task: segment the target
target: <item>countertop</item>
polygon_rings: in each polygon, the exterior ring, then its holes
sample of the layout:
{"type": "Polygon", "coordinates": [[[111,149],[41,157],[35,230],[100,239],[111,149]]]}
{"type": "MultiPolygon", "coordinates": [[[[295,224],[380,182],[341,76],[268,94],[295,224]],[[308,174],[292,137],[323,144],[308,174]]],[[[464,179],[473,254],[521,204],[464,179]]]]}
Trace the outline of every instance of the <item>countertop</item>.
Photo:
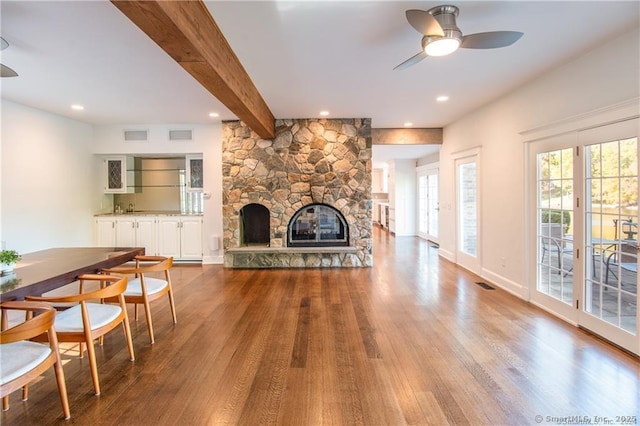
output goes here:
{"type": "Polygon", "coordinates": [[[132,211],[134,212],[112,213],[97,213],[93,215],[96,217],[109,217],[132,216],[203,216],[203,213],[185,213],[177,211],[132,211]]]}

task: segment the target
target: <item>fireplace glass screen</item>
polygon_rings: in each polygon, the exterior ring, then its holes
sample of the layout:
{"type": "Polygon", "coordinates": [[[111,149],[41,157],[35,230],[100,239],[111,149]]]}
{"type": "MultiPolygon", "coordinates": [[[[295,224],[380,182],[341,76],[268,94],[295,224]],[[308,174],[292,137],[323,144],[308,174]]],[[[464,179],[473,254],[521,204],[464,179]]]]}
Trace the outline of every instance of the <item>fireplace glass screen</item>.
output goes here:
{"type": "Polygon", "coordinates": [[[330,206],[322,204],[313,204],[304,207],[297,212],[290,221],[288,232],[288,246],[292,247],[335,246],[348,246],[348,228],[345,219],[339,211],[330,206]]]}

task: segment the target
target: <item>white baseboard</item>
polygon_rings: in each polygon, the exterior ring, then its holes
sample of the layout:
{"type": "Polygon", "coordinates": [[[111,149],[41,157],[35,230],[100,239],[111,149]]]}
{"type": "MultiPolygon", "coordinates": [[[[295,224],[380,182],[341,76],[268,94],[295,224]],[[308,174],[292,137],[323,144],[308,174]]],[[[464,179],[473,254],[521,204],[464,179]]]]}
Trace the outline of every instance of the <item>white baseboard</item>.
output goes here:
{"type": "Polygon", "coordinates": [[[512,294],[524,300],[528,300],[528,289],[522,284],[509,279],[499,274],[493,272],[486,269],[482,269],[482,277],[491,283],[512,294]]]}
{"type": "Polygon", "coordinates": [[[448,251],[444,249],[440,246],[440,247],[438,250],[438,254],[445,259],[453,263],[457,263],[455,261],[455,257],[454,253],[448,251]]]}
{"type": "Polygon", "coordinates": [[[223,256],[221,255],[217,255],[215,256],[204,256],[202,262],[202,264],[223,264],[223,256]]]}

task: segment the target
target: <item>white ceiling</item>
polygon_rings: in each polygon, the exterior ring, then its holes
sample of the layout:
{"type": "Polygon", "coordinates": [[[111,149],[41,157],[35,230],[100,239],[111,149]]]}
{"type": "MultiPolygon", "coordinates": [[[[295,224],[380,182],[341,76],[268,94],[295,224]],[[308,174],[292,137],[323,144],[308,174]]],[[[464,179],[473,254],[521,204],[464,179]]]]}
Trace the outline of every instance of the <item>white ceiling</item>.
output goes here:
{"type": "MultiPolygon", "coordinates": [[[[464,34],[500,30],[524,31],[522,39],[510,47],[492,50],[462,49],[448,57],[428,58],[410,69],[395,72],[392,68],[419,51],[421,36],[405,21],[405,9],[427,9],[443,3],[435,1],[315,1],[288,2],[206,1],[207,6],[276,118],[317,117],[320,110],[330,110],[330,117],[370,117],[374,128],[402,127],[408,120],[416,127],[444,127],[470,111],[492,101],[546,71],[640,25],[640,3],[636,1],[493,2],[475,1],[455,1],[460,10],[458,24],[464,34]],[[434,98],[444,93],[451,99],[439,104],[434,98]]],[[[1,53],[1,62],[19,72],[19,77],[0,80],[3,98],[92,124],[211,123],[209,112],[219,112],[218,121],[237,118],[111,4],[106,1],[1,1],[1,34],[11,45],[1,53]],[[69,109],[73,102],[86,106],[84,112],[69,109]]]]}

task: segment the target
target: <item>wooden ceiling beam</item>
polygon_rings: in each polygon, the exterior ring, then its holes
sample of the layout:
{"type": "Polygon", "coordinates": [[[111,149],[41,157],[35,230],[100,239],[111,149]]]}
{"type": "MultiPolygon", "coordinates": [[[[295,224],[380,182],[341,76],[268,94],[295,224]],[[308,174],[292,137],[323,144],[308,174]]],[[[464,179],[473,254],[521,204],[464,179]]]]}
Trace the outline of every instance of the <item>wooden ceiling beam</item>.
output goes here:
{"type": "Polygon", "coordinates": [[[273,115],[212,17],[203,1],[173,1],[151,0],[147,1],[111,0],[114,5],[230,110],[262,138],[269,139],[275,138],[275,120],[273,115]]]}
{"type": "Polygon", "coordinates": [[[405,145],[428,144],[443,144],[443,128],[372,128],[372,144],[377,145],[405,145]]]}

